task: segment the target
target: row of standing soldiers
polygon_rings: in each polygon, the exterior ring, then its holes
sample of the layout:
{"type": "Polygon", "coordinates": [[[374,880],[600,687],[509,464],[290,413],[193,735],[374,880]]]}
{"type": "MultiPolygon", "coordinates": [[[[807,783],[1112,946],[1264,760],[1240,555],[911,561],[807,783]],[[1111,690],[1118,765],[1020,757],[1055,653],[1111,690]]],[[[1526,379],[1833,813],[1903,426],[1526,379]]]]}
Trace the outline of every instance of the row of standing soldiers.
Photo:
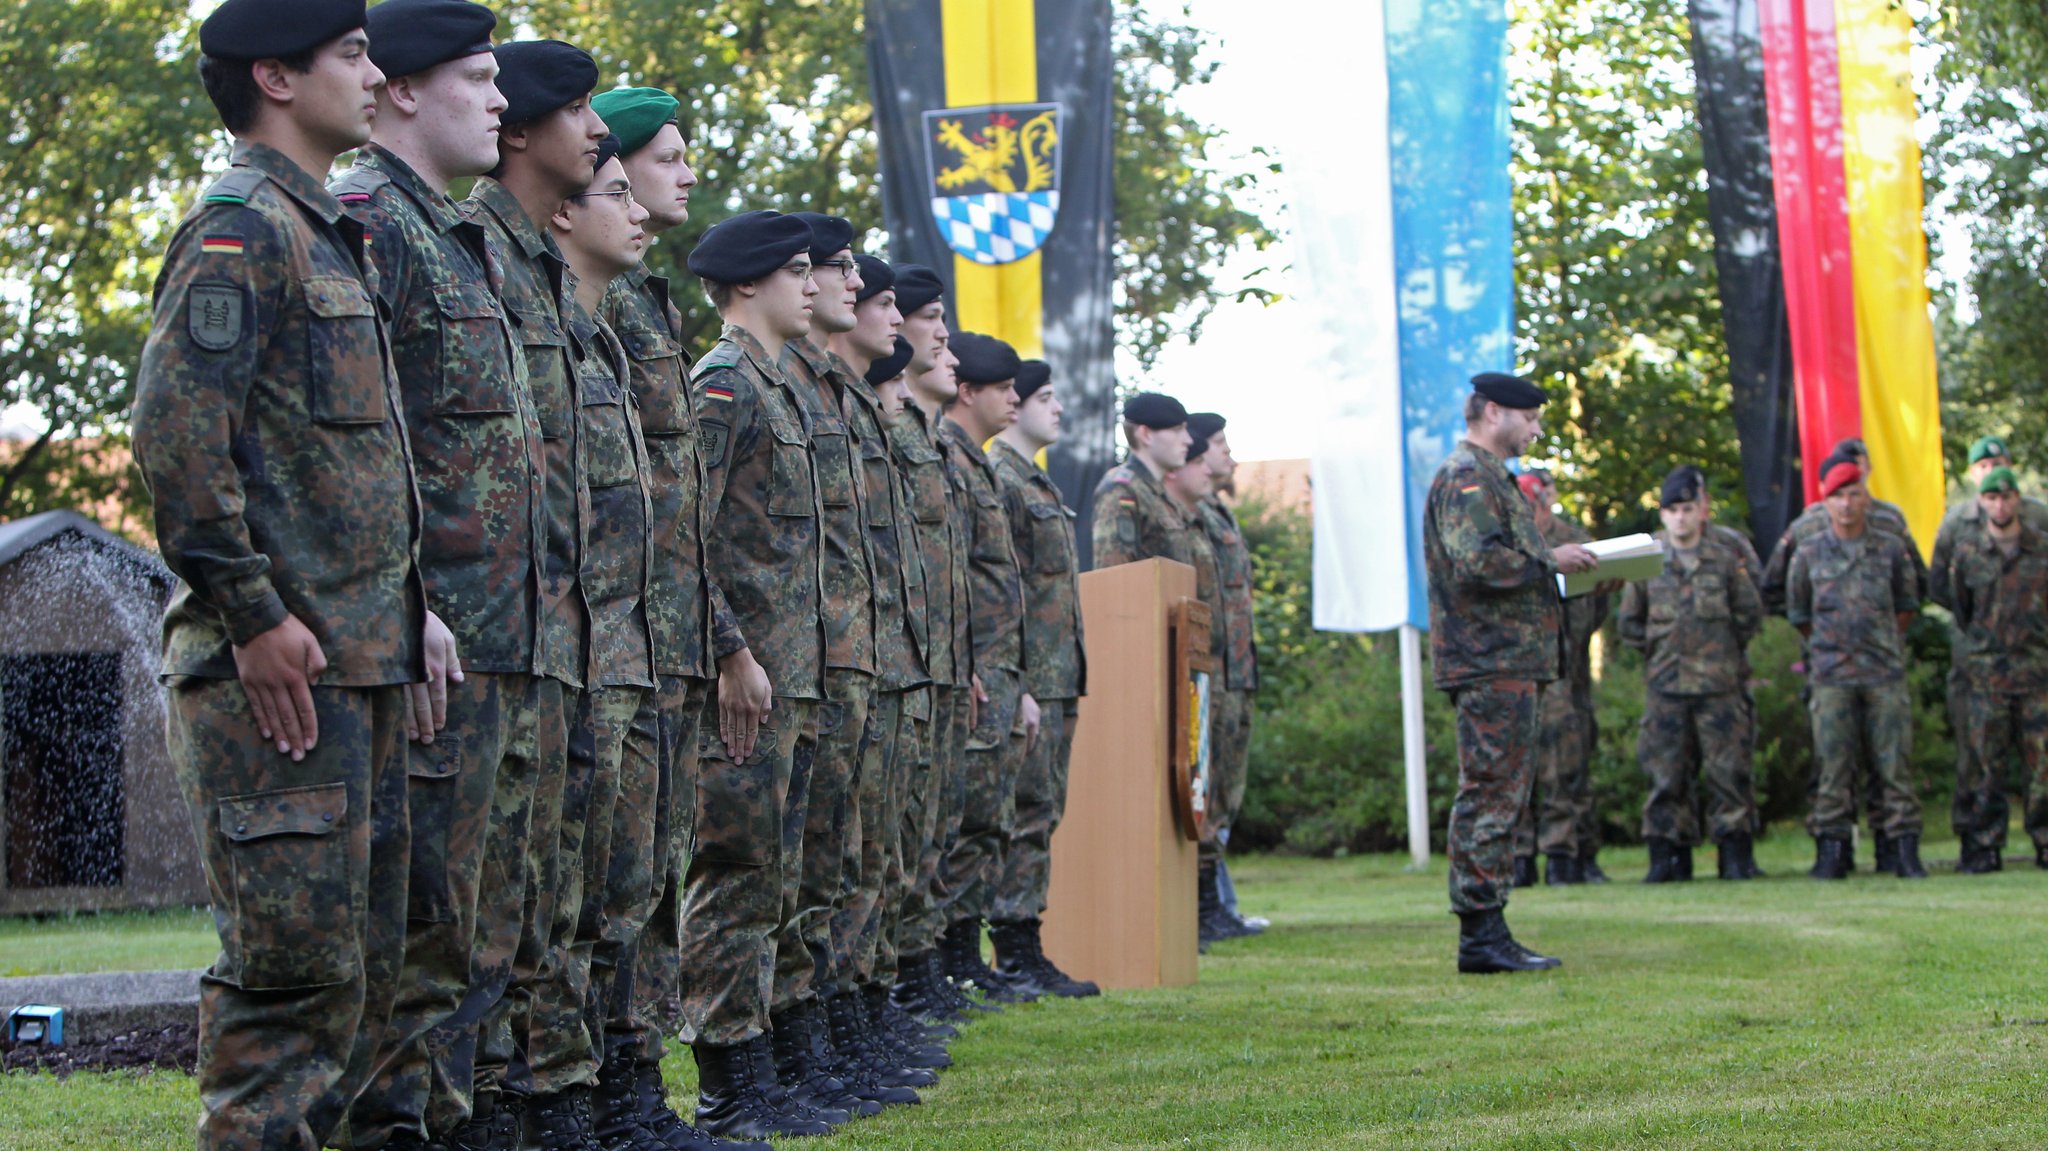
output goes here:
{"type": "MultiPolygon", "coordinates": [[[[236,148],[169,243],[138,378],[133,437],[165,560],[182,581],[164,620],[170,749],[198,838],[223,950],[201,981],[200,1148],[689,1148],[824,1132],[934,1084],[957,1024],[1008,1002],[1096,993],[1047,959],[1038,936],[1085,670],[1072,513],[1036,458],[1060,436],[1052,369],[989,337],[947,331],[938,274],[856,253],[851,222],[818,213],[745,212],[708,229],[686,260],[725,322],[718,344],[692,363],[668,283],[643,263],[650,238],[684,223],[694,185],[673,95],[645,87],[600,92],[593,57],[559,40],[492,44],[496,14],[466,0],[228,0],[201,24],[201,78],[236,148]],[[698,1064],[696,1127],[670,1110],[660,1063],[674,1025],[698,1064]]],[[[1209,485],[1228,451],[1214,417],[1212,459],[1114,472],[1097,498],[1097,563],[1166,554],[1196,562],[1246,693],[1250,685],[1249,554],[1209,485]],[[1133,513],[1169,469],[1181,475],[1174,541],[1149,554],[1133,513]]],[[[1250,704],[1226,693],[1225,748],[1214,811],[1239,801],[1250,704]]],[[[1163,396],[1143,396],[1126,411],[1132,445],[1187,438],[1188,415],[1163,396]]]]}

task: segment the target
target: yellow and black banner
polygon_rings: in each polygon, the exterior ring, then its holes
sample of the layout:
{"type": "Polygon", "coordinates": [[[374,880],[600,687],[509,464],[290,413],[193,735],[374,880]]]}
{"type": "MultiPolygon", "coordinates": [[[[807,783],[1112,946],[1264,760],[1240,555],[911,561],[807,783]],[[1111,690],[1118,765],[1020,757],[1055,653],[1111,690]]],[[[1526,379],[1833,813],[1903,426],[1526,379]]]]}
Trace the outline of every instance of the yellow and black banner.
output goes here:
{"type": "MultiPolygon", "coordinates": [[[[1049,452],[1048,469],[1071,505],[1086,514],[1094,484],[1114,462],[1112,61],[1110,0],[866,0],[868,48],[881,150],[884,203],[892,260],[929,264],[948,282],[948,327],[996,336],[1012,344],[1023,357],[1047,360],[1064,409],[1062,440],[1049,452]]],[[[1086,555],[1086,524],[1078,537],[1086,555]]]]}

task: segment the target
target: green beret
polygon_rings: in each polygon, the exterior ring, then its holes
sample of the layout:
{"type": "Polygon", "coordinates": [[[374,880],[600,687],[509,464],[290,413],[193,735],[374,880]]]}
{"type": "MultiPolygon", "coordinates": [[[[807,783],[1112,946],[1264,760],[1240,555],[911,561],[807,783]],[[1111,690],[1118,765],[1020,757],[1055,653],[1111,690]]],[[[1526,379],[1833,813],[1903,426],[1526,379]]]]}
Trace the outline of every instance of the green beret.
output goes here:
{"type": "Polygon", "coordinates": [[[596,95],[591,100],[592,107],[622,143],[622,154],[630,156],[649,144],[664,125],[677,122],[678,100],[663,90],[649,87],[631,87],[610,90],[596,95]]]}
{"type": "Polygon", "coordinates": [[[1983,436],[1974,441],[1968,450],[1968,463],[1973,465],[1986,458],[1993,457],[2010,458],[2011,454],[2003,440],[1993,436],[1983,436]]]}
{"type": "Polygon", "coordinates": [[[1978,489],[1980,493],[1997,491],[2017,494],[2021,490],[2012,468],[2001,466],[1990,470],[1980,483],[1978,489]]]}

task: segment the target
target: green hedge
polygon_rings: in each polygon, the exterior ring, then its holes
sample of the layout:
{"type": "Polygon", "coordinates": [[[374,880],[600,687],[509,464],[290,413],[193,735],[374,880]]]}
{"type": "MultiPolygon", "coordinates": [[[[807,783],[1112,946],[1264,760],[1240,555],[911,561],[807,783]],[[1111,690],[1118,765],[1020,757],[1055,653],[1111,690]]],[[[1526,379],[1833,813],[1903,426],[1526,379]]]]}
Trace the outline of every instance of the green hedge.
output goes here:
{"type": "MultiPolygon", "coordinates": [[[[1325,856],[1406,848],[1406,815],[1397,637],[1392,633],[1365,636],[1314,631],[1311,626],[1311,528],[1303,512],[1247,500],[1239,515],[1254,554],[1261,672],[1245,806],[1233,835],[1233,847],[1325,856]]],[[[1757,717],[1756,788],[1766,822],[1796,824],[1806,816],[1811,743],[1799,671],[1799,636],[1784,620],[1772,619],[1750,650],[1757,717]]],[[[1642,658],[1619,643],[1610,626],[1602,635],[1603,660],[1595,690],[1598,728],[1592,772],[1604,843],[1636,842],[1646,782],[1636,764],[1636,739],[1643,705],[1642,658]]],[[[1915,689],[1914,758],[1927,824],[1944,827],[1954,776],[1954,742],[1943,699],[1948,660],[1947,623],[1932,608],[1909,632],[1915,689]]],[[[1456,781],[1455,720],[1446,697],[1430,688],[1425,696],[1426,762],[1433,850],[1442,850],[1443,830],[1456,781]]]]}

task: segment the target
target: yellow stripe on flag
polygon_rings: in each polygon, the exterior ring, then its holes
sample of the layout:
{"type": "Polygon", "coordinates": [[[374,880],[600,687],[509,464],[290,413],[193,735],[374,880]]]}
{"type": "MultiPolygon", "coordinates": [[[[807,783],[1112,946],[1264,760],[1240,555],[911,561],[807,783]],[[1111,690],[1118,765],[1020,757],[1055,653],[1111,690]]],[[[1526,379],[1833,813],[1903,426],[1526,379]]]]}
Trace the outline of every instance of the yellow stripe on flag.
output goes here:
{"type": "Polygon", "coordinates": [[[1924,204],[1910,57],[1911,17],[1893,0],[1836,0],[1844,152],[1855,298],[1861,427],[1871,457],[1873,493],[1902,507],[1923,555],[1930,551],[1944,511],[1946,484],[1941,452],[1936,364],[1926,279],[1926,243],[1922,220],[1924,204]]]}
{"type": "MultiPolygon", "coordinates": [[[[948,107],[1030,103],[1038,101],[1034,0],[940,0],[948,107]]],[[[1041,255],[1037,251],[1010,264],[982,265],[955,254],[953,268],[957,313],[948,327],[988,334],[1009,342],[1024,359],[1043,356],[1041,255]]]]}

